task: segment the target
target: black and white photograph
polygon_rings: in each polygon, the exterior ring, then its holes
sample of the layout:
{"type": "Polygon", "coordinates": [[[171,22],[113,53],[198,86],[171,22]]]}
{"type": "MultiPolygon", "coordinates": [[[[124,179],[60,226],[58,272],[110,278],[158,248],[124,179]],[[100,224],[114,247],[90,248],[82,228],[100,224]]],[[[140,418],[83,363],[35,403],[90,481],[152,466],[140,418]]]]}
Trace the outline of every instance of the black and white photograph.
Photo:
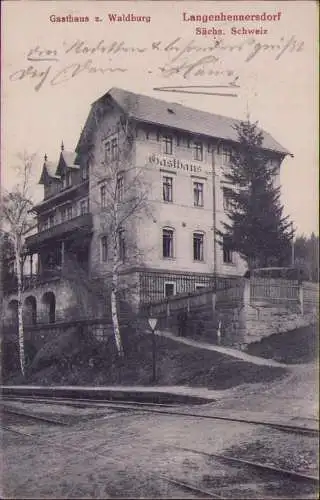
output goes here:
{"type": "Polygon", "coordinates": [[[319,4],[315,1],[219,1],[147,1],[5,0],[1,6],[1,190],[0,265],[1,453],[0,496],[4,499],[260,499],[317,499],[319,494],[319,371],[318,350],[319,295],[318,70],[319,4]]]}

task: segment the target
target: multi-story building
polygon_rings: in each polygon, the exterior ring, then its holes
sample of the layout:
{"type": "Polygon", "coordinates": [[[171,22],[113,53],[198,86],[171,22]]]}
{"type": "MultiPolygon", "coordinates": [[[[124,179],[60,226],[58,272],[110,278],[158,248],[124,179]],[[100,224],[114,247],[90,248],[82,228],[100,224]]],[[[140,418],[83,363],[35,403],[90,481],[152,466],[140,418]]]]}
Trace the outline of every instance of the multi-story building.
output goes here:
{"type": "MultiPolygon", "coordinates": [[[[34,207],[38,223],[38,232],[27,239],[31,262],[37,257],[37,269],[31,268],[30,286],[24,292],[26,304],[33,304],[33,316],[44,321],[68,319],[79,310],[79,288],[76,280],[67,279],[63,271],[71,261],[74,274],[86,281],[99,278],[106,282],[110,281],[115,262],[116,250],[122,284],[128,284],[136,305],[177,293],[191,291],[210,284],[214,276],[239,276],[245,272],[245,264],[238,255],[216,242],[215,231],[225,219],[228,206],[228,184],[224,177],[232,150],[237,144],[236,120],[114,88],[93,103],[75,151],[67,153],[62,144],[59,161],[53,164],[45,157],[40,182],[44,187],[44,200],[34,207]],[[132,213],[115,229],[115,218],[121,217],[121,212],[114,213],[114,207],[127,203],[131,200],[132,213]],[[115,205],[110,204],[110,199],[114,195],[115,205]]],[[[265,132],[263,146],[270,160],[278,165],[278,173],[282,161],[289,152],[265,132]]],[[[274,180],[279,185],[279,173],[274,180]]]]}

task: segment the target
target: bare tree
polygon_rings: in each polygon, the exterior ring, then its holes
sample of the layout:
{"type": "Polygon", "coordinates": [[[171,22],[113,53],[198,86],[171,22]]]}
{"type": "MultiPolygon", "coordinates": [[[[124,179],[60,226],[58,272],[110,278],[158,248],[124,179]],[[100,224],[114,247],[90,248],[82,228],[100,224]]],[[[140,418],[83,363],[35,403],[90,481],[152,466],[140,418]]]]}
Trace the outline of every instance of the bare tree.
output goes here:
{"type": "Polygon", "coordinates": [[[121,358],[124,354],[119,324],[118,308],[119,295],[125,290],[135,285],[122,282],[121,275],[129,267],[140,264],[143,260],[143,254],[139,248],[137,237],[138,219],[152,216],[148,195],[150,188],[145,168],[136,166],[136,162],[133,160],[134,138],[136,133],[135,124],[130,118],[128,113],[133,103],[126,103],[125,110],[119,114],[113,125],[111,134],[104,116],[103,110],[99,105],[94,110],[95,148],[90,148],[87,153],[90,164],[91,191],[96,194],[91,197],[91,212],[99,213],[101,234],[105,235],[106,266],[109,273],[111,284],[110,299],[113,330],[118,354],[121,358]]]}
{"type": "Polygon", "coordinates": [[[9,191],[4,191],[1,198],[4,230],[14,249],[14,257],[17,280],[18,323],[19,352],[21,371],[23,376],[25,373],[24,331],[23,318],[23,305],[22,301],[23,285],[23,271],[26,254],[25,240],[28,233],[34,225],[34,219],[30,212],[33,205],[30,191],[32,170],[35,158],[35,155],[29,155],[26,153],[18,155],[20,163],[15,169],[15,173],[17,181],[13,188],[9,191]]]}

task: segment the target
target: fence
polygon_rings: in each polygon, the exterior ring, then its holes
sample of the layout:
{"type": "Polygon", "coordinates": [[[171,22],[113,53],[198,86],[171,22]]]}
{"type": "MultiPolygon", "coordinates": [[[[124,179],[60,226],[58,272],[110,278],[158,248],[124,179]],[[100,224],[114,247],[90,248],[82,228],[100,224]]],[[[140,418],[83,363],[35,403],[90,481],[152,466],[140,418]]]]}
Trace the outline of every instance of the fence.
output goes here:
{"type": "Polygon", "coordinates": [[[169,316],[173,313],[177,311],[184,310],[190,311],[193,309],[204,307],[209,304],[212,308],[212,301],[213,291],[212,287],[208,287],[208,288],[196,291],[191,294],[183,294],[172,296],[162,300],[157,303],[150,304],[144,307],[144,310],[147,311],[150,316],[169,316]]]}
{"type": "Polygon", "coordinates": [[[241,306],[244,301],[244,291],[246,279],[240,278],[232,282],[232,286],[223,288],[215,288],[216,298],[216,307],[222,306],[223,307],[232,307],[241,306]]]}
{"type": "Polygon", "coordinates": [[[318,284],[309,282],[303,282],[302,287],[300,294],[302,306],[302,312],[305,313],[313,312],[318,310],[319,302],[319,288],[318,284]]]}
{"type": "Polygon", "coordinates": [[[219,287],[212,286],[192,293],[175,295],[153,304],[145,305],[145,311],[149,316],[158,317],[158,328],[168,328],[175,332],[179,331],[179,314],[181,310],[188,312],[188,324],[184,334],[194,336],[200,336],[211,342],[218,342],[217,333],[218,324],[221,324],[221,342],[225,345],[231,345],[236,346],[258,340],[262,337],[307,325],[315,321],[317,314],[318,287],[315,283],[292,281],[281,279],[257,278],[245,279],[239,278],[219,287]]]}
{"type": "Polygon", "coordinates": [[[156,303],[165,300],[165,287],[166,283],[170,283],[174,285],[175,290],[175,294],[179,295],[184,294],[192,294],[201,289],[211,287],[217,290],[223,290],[233,287],[235,283],[239,281],[239,276],[218,276],[214,274],[188,273],[175,272],[165,273],[161,271],[152,270],[154,271],[140,272],[140,279],[139,277],[141,294],[140,299],[142,305],[156,303]]]}
{"type": "Polygon", "coordinates": [[[301,286],[298,281],[291,281],[283,279],[257,278],[250,278],[250,302],[268,302],[272,303],[283,302],[288,302],[292,301],[297,303],[300,299],[300,288],[301,286]]]}

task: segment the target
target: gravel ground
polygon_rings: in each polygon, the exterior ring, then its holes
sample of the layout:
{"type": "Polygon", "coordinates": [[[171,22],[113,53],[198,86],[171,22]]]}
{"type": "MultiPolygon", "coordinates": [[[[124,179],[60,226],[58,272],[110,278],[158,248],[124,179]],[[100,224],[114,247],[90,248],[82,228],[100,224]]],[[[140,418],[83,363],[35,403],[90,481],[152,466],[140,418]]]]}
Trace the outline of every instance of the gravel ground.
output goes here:
{"type": "MultiPolygon", "coordinates": [[[[241,458],[317,476],[318,464],[318,443],[316,439],[283,432],[269,428],[245,424],[165,415],[128,412],[114,416],[94,410],[90,420],[84,419],[71,427],[57,427],[18,419],[16,424],[10,423],[18,430],[36,434],[35,437],[25,437],[2,430],[2,498],[134,498],[195,498],[196,495],[172,485],[158,476],[162,474],[198,484],[201,488],[216,490],[222,488],[226,498],[294,498],[307,498],[311,491],[303,485],[291,492],[289,484],[272,478],[267,482],[256,473],[236,472],[233,467],[181,450],[181,446],[206,452],[236,455],[241,458]]],[[[289,376],[277,382],[247,384],[227,392],[218,402],[203,406],[201,412],[208,414],[218,408],[228,414],[228,410],[244,411],[303,418],[314,418],[317,406],[315,372],[315,364],[291,366],[289,376]]],[[[88,417],[87,409],[72,409],[55,405],[55,415],[77,414],[88,417]]],[[[47,409],[41,404],[35,409],[45,415],[47,409]]],[[[30,411],[30,405],[26,405],[26,411],[30,411]]]]}
{"type": "MultiPolygon", "coordinates": [[[[111,419],[107,416],[84,422],[70,428],[40,425],[24,425],[20,420],[15,429],[38,434],[33,438],[20,436],[4,431],[2,437],[3,465],[3,498],[187,498],[195,498],[194,494],[185,492],[161,479],[160,474],[212,488],[238,484],[237,496],[228,498],[263,498],[264,484],[257,474],[239,473],[228,465],[210,461],[204,457],[183,451],[181,447],[203,450],[209,453],[232,453],[236,450],[239,455],[258,453],[260,445],[263,454],[274,452],[275,460],[285,455],[286,460],[293,460],[298,451],[313,460],[315,455],[315,444],[311,444],[310,438],[300,438],[271,432],[245,424],[234,424],[184,417],[137,413],[129,413],[111,419]]],[[[308,471],[313,466],[310,461],[308,471]]]]}
{"type": "Polygon", "coordinates": [[[230,394],[226,393],[226,397],[221,397],[212,407],[226,410],[230,409],[257,412],[267,412],[302,418],[311,418],[318,419],[319,404],[318,397],[319,388],[318,375],[318,367],[316,363],[312,362],[304,365],[292,365],[288,374],[285,378],[271,383],[244,384],[237,390],[230,391],[230,394]]]}
{"type": "Polygon", "coordinates": [[[257,432],[256,439],[249,443],[244,442],[230,448],[225,451],[227,455],[240,457],[246,460],[257,462],[262,464],[293,471],[303,474],[317,476],[319,471],[318,456],[318,444],[314,438],[285,432],[267,428],[262,428],[257,432]]]}

